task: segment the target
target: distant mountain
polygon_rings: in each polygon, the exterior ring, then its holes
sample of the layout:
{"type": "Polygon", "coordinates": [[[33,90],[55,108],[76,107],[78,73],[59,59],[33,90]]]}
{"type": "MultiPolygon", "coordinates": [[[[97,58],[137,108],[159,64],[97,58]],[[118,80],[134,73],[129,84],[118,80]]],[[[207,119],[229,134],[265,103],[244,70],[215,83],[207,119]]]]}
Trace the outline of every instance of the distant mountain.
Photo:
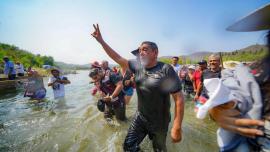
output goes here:
{"type": "MultiPolygon", "coordinates": [[[[228,58],[229,58],[238,54],[239,53],[243,54],[244,53],[248,54],[253,53],[257,53],[261,51],[264,52],[266,52],[267,48],[265,45],[256,44],[254,45],[248,46],[248,47],[237,50],[228,51],[224,52],[221,52],[223,57],[223,55],[226,56],[228,58]]],[[[183,59],[187,59],[193,61],[198,61],[202,59],[204,59],[208,56],[214,53],[218,53],[220,51],[217,51],[213,52],[196,52],[188,55],[184,55],[180,56],[179,57],[183,59]]],[[[173,57],[174,56],[163,56],[158,58],[161,60],[167,60],[173,57]]]]}
{"type": "MultiPolygon", "coordinates": [[[[79,66],[90,68],[91,66],[91,64],[83,64],[85,65],[81,65],[79,66]]],[[[111,68],[115,66],[119,66],[116,64],[109,64],[110,69],[111,68]]]]}
{"type": "MultiPolygon", "coordinates": [[[[91,66],[91,64],[85,64],[81,65],[75,64],[70,64],[63,62],[55,62],[55,65],[61,69],[68,70],[86,70],[90,68],[91,66]]],[[[111,68],[115,66],[119,66],[115,64],[109,64],[110,69],[111,68]]]]}
{"type": "MultiPolygon", "coordinates": [[[[54,61],[53,57],[49,56],[43,56],[39,54],[35,55],[28,51],[24,50],[21,49],[14,45],[4,44],[5,43],[0,43],[0,58],[4,58],[2,57],[7,56],[13,61],[16,62],[18,61],[22,63],[26,67],[32,66],[41,68],[44,65],[51,65],[56,66],[62,69],[72,70],[85,69],[89,69],[90,65],[90,64],[79,65],[75,64],[70,64],[62,62],[58,62],[54,61]]],[[[255,44],[238,50],[226,51],[221,52],[223,60],[224,61],[228,60],[243,61],[252,61],[260,59],[268,53],[267,48],[265,45],[255,44]]],[[[187,55],[185,55],[179,56],[181,60],[180,62],[183,63],[187,63],[187,64],[192,62],[194,63],[202,59],[206,59],[210,54],[219,52],[220,51],[215,51],[213,52],[197,52],[187,55]]],[[[159,60],[165,61],[169,63],[172,56],[161,56],[163,57],[159,57],[159,60]]],[[[111,67],[115,66],[119,66],[114,64],[110,64],[109,66],[111,67]]],[[[1,70],[1,66],[0,64],[0,68],[1,70]]]]}
{"type": "Polygon", "coordinates": [[[214,52],[196,52],[189,55],[183,57],[186,57],[190,59],[190,60],[197,61],[201,60],[206,56],[208,56],[214,52]]]}
{"type": "Polygon", "coordinates": [[[255,44],[256,45],[252,45],[245,48],[238,50],[241,52],[255,52],[261,50],[267,50],[268,49],[265,45],[255,44]]]}

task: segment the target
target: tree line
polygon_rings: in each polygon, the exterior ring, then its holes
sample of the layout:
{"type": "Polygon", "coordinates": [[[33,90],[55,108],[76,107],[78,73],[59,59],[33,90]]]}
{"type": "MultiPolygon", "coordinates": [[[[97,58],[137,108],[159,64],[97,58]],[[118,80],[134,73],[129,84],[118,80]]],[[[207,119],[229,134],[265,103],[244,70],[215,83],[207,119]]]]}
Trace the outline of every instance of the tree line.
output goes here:
{"type": "MultiPolygon", "coordinates": [[[[223,61],[228,61],[233,60],[231,61],[247,62],[251,62],[260,60],[264,58],[267,54],[267,48],[261,47],[260,48],[245,50],[237,50],[229,52],[221,52],[220,54],[222,58],[223,61]]],[[[179,64],[195,64],[199,61],[197,60],[192,60],[191,57],[185,56],[179,56],[179,64]]],[[[171,59],[169,58],[160,58],[159,60],[166,63],[171,63],[171,59]]],[[[203,59],[208,60],[208,56],[211,54],[204,56],[201,57],[201,59],[203,59]]]]}
{"type": "Polygon", "coordinates": [[[19,62],[23,64],[26,67],[32,66],[33,67],[42,67],[42,65],[51,65],[51,66],[55,65],[55,62],[53,57],[49,56],[43,56],[39,54],[36,55],[29,52],[21,49],[16,46],[2,43],[0,43],[0,59],[3,60],[1,59],[5,56],[9,57],[10,60],[14,62],[19,62]]]}
{"type": "MultiPolygon", "coordinates": [[[[20,62],[26,67],[32,66],[35,67],[42,67],[42,65],[48,65],[55,66],[56,64],[53,57],[49,56],[42,56],[39,54],[36,55],[25,50],[20,49],[16,46],[2,43],[0,43],[0,58],[1,60],[4,56],[8,56],[11,60],[15,62],[19,61],[20,62]]],[[[221,52],[221,54],[223,61],[233,60],[234,61],[246,62],[250,62],[262,59],[267,53],[267,51],[265,47],[256,47],[256,48],[245,50],[237,50],[229,52],[221,52]]],[[[198,62],[198,60],[192,60],[192,58],[188,56],[179,56],[179,64],[194,64],[198,62]]],[[[171,63],[171,59],[169,58],[160,58],[159,60],[166,63],[171,63]]],[[[208,55],[201,57],[201,59],[208,59],[208,55]]]]}

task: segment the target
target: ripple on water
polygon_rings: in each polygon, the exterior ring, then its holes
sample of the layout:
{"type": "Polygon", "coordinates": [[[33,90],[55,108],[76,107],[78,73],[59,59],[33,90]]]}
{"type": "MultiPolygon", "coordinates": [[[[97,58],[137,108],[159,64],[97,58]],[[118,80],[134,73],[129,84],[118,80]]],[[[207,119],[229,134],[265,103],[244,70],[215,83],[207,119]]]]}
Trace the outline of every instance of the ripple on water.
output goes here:
{"type": "MultiPolygon", "coordinates": [[[[130,104],[127,107],[127,112],[128,122],[119,122],[115,121],[110,125],[103,119],[103,113],[99,112],[96,107],[97,99],[90,95],[90,88],[88,75],[88,71],[83,71],[76,75],[71,75],[67,77],[71,80],[71,85],[66,85],[66,98],[64,104],[61,105],[53,99],[52,89],[46,87],[47,91],[47,96],[45,102],[38,103],[30,101],[26,98],[22,98],[23,92],[21,91],[12,92],[4,95],[0,95],[0,123],[3,125],[0,128],[0,151],[53,151],[75,151],[82,152],[89,151],[93,152],[108,151],[122,151],[122,144],[124,140],[131,121],[132,117],[135,112],[137,107],[136,96],[132,97],[130,104]]],[[[216,144],[215,134],[216,126],[209,119],[201,120],[197,120],[193,111],[193,103],[187,101],[185,105],[185,113],[183,125],[183,141],[179,144],[172,144],[170,137],[170,132],[168,132],[167,139],[167,143],[168,151],[200,152],[211,151],[218,151],[216,144]]],[[[152,146],[151,141],[146,137],[141,145],[142,150],[147,151],[152,151],[152,146]]],[[[47,83],[47,77],[43,81],[47,83]]],[[[172,105],[171,111],[173,111],[173,104],[172,105]]],[[[174,116],[172,112],[172,118],[174,116]]]]}

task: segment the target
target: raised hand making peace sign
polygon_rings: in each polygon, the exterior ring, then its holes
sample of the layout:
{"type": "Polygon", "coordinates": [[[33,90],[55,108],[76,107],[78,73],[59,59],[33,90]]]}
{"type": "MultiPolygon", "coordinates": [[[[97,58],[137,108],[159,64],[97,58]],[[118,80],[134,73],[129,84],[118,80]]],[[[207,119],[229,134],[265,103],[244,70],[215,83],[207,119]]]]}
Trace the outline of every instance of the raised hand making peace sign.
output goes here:
{"type": "Polygon", "coordinates": [[[91,35],[99,42],[103,41],[103,39],[101,33],[99,29],[99,25],[97,24],[95,25],[94,23],[93,26],[95,30],[91,35]]]}

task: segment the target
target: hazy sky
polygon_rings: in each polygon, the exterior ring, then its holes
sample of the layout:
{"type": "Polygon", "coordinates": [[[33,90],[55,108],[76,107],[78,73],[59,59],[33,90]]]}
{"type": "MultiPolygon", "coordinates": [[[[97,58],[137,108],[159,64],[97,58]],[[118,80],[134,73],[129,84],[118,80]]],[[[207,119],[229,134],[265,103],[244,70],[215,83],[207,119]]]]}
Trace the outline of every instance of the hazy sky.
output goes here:
{"type": "Polygon", "coordinates": [[[147,40],[157,42],[160,52],[159,56],[172,55],[181,55],[201,51],[222,51],[239,49],[257,43],[264,43],[264,32],[241,33],[225,31],[225,28],[235,21],[262,6],[270,2],[269,0],[170,0],[88,0],[89,1],[75,0],[0,0],[0,42],[5,43],[12,44],[36,54],[47,55],[53,56],[55,60],[69,63],[80,64],[85,64],[97,60],[101,60],[105,59],[111,61],[100,46],[90,34],[93,30],[92,24],[99,23],[104,39],[119,53],[124,57],[129,58],[133,57],[130,52],[139,46],[141,42],[147,40]]]}

